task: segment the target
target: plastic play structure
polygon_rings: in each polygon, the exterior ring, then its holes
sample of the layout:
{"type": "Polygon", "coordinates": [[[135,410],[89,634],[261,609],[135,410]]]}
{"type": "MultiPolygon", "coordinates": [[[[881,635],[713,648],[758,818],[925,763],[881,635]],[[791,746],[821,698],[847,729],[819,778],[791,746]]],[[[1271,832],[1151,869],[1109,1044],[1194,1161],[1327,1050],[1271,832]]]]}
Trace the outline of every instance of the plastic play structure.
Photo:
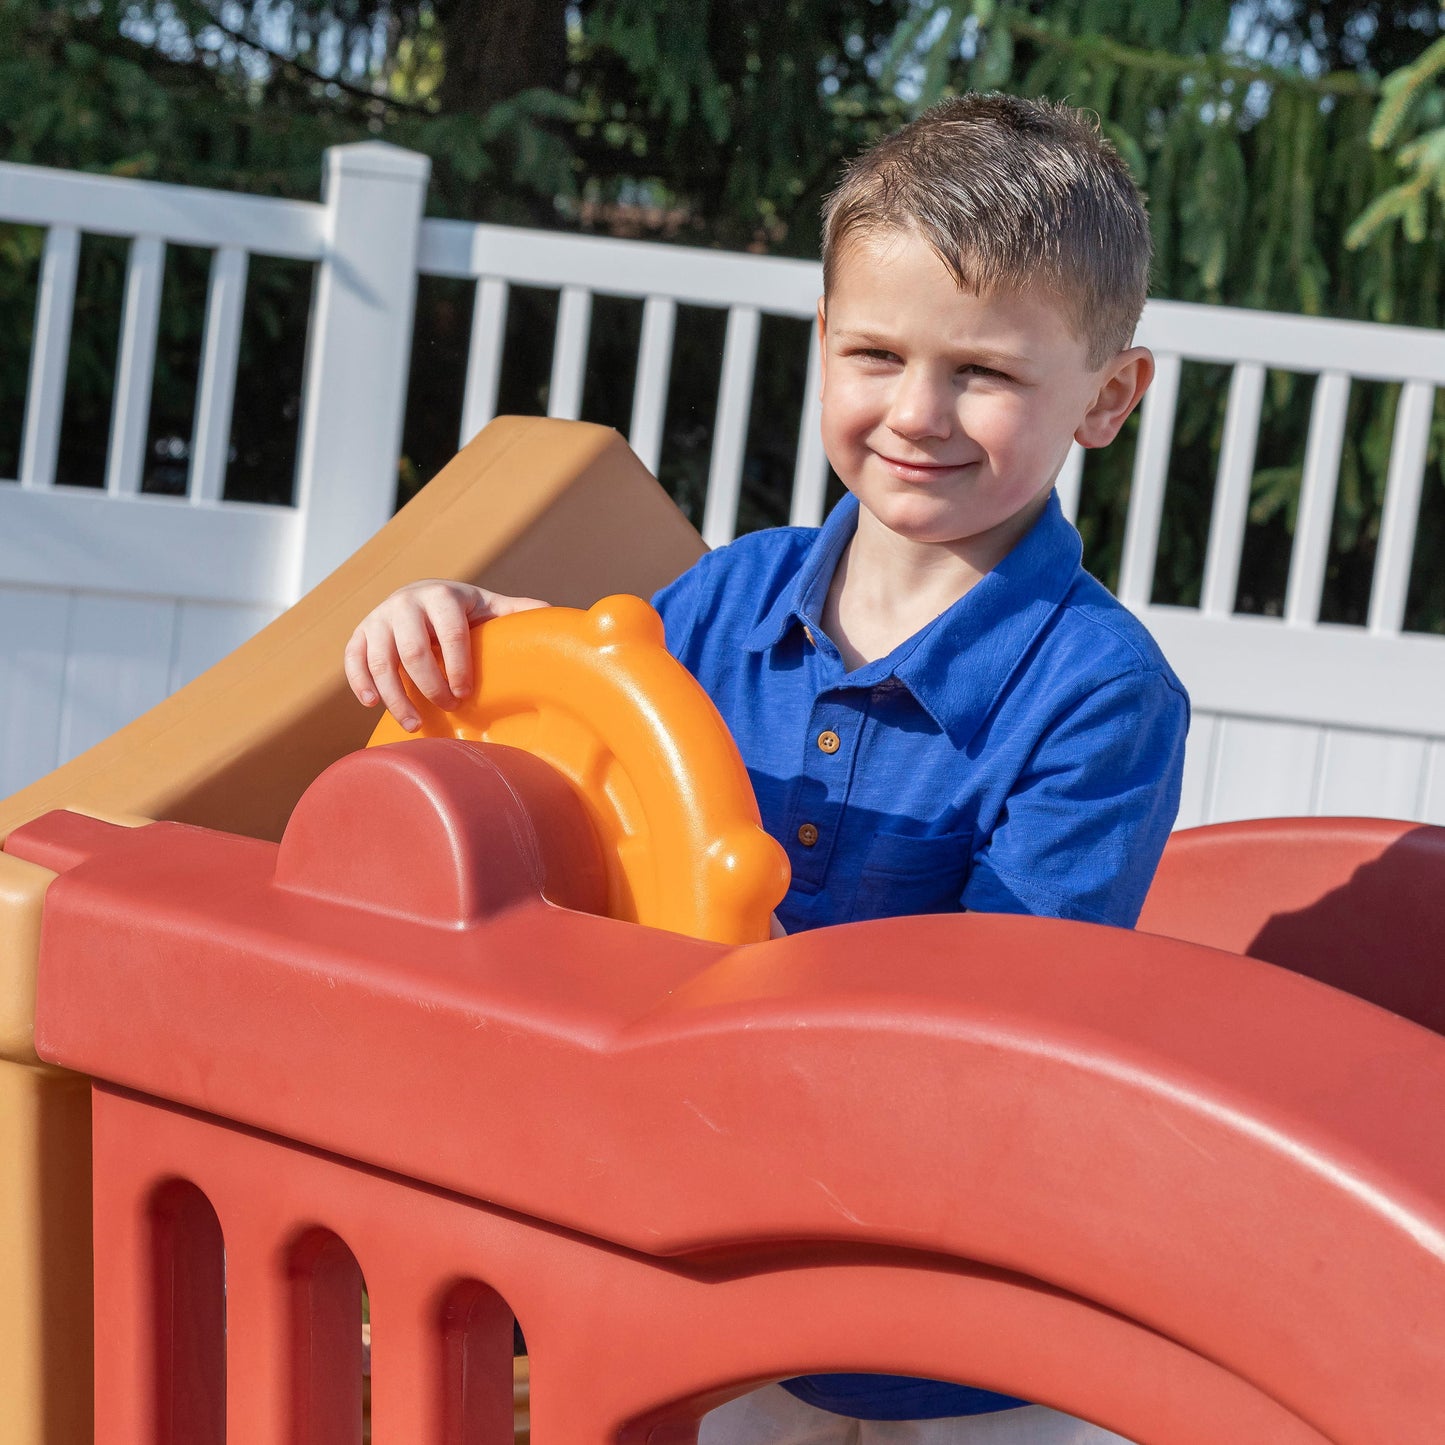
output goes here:
{"type": "Polygon", "coordinates": [[[919,1373],[1000,1389],[1088,1417],[1144,1445],[1438,1445],[1445,1427],[1445,928],[1445,830],[1371,821],[1297,820],[1211,827],[1175,835],[1137,932],[986,914],[887,920],[763,942],[785,876],[711,706],[661,651],[647,608],[610,593],[648,593],[701,551],[694,533],[613,435],[578,423],[495,422],[381,534],[269,629],[122,733],[0,806],[0,956],[4,959],[0,1243],[11,1290],[0,1349],[6,1441],[74,1445],[91,1439],[92,1323],[95,1437],[107,1445],[355,1445],[361,1428],[361,1290],[370,1301],[373,1438],[381,1445],[494,1445],[511,1437],[513,1318],[527,1333],[537,1445],[687,1445],[702,1410],[765,1379],[829,1369],[919,1373]],[[526,614],[481,628],[483,693],[456,717],[428,716],[421,740],[363,749],[373,719],[349,702],[337,659],[354,619],[403,580],[440,572],[593,610],[526,614]]]}
{"type": "MultiPolygon", "coordinates": [[[[476,693],[449,713],[414,695],[421,721],[415,738],[449,738],[490,745],[487,765],[506,771],[510,791],[543,786],[542,777],[567,781],[558,802],[531,806],[579,809],[586,817],[560,817],[533,848],[540,855],[552,839],[576,849],[589,834],[596,841],[595,857],[570,858],[558,877],[570,884],[599,868],[601,893],[590,903],[569,906],[724,944],[765,942],[771,913],[788,888],[788,863],[782,848],[762,832],[750,782],[723,720],[691,676],[665,652],[661,618],[639,599],[624,595],[605,600],[585,613],[553,608],[499,619],[473,632],[475,675],[483,681],[476,693]],[[531,765],[514,754],[546,764],[531,785],[531,765]],[[520,763],[530,769],[526,781],[511,776],[520,763]]],[[[414,740],[384,713],[368,745],[414,740]]],[[[394,856],[390,851],[379,873],[390,872],[394,856]]],[[[480,827],[494,808],[478,808],[480,827]]],[[[357,890],[358,899],[370,896],[371,883],[357,890]]],[[[366,829],[365,803],[356,822],[366,829]]]]}

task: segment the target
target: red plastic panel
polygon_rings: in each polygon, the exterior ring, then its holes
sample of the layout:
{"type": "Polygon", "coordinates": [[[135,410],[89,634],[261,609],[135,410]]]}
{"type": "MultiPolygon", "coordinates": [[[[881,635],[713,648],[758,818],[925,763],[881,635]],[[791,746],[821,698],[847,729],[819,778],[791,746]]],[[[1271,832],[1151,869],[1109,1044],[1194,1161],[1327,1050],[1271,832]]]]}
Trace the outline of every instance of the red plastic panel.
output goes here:
{"type": "Polygon", "coordinates": [[[1324,1437],[1251,1385],[1161,1335],[1034,1280],[903,1250],[857,1249],[795,1242],[695,1260],[655,1260],[184,1112],[101,1089],[96,1096],[97,1290],[107,1309],[98,1380],[98,1437],[111,1445],[151,1445],[145,1372],[137,1372],[129,1343],[147,1322],[129,1221],[153,1179],[181,1169],[214,1201],[226,1236],[229,1298],[227,1438],[255,1445],[295,1445],[305,1403],[294,1391],[309,1362],[295,1346],[287,1272],[290,1241],[322,1220],[365,1270],[371,1302],[373,1438],[427,1445],[491,1445],[511,1434],[510,1303],[526,1330],[531,1358],[532,1438],[561,1445],[688,1441],[703,1410],[772,1376],[833,1367],[958,1374],[1093,1418],[1150,1445],[1325,1445],[1324,1437]],[[469,1304],[467,1370],[458,1369],[458,1308],[469,1304]]]}
{"type": "Polygon", "coordinates": [[[58,873],[65,871],[92,854],[111,846],[123,830],[119,825],[104,822],[83,814],[58,810],[10,832],[1,850],[58,873]]]}
{"type": "Polygon", "coordinates": [[[1140,929],[1245,954],[1301,972],[1445,1034],[1445,829],[1391,820],[1302,818],[1245,821],[1183,830],[1172,836],[1138,924],[1140,929]]]}
{"type": "MultiPolygon", "coordinates": [[[[583,1399],[612,1399],[600,1416],[554,1400],[555,1440],[602,1440],[596,1420],[676,1417],[668,1402],[790,1371],[836,1367],[951,1374],[1074,1409],[1146,1442],[1306,1439],[1262,1422],[1265,1395],[1341,1445],[1437,1445],[1445,1398],[1445,1040],[1294,974],[1185,942],[1053,921],[981,916],[885,920],[733,950],[528,901],[447,928],[277,885],[274,846],[160,824],[109,840],[50,887],[36,1033],[45,1058],[389,1172],[391,1179],[348,1166],[317,1195],[311,1155],[225,1129],[206,1147],[163,1111],[126,1118],[124,1146],[97,1146],[119,1175],[164,1134],[148,1170],[185,1169],[216,1205],[227,1240],[228,1320],[272,1318],[274,1243],[297,1218],[326,1223],[354,1250],[370,1284],[427,1252],[441,1196],[402,1177],[450,1191],[468,1219],[512,1213],[495,1257],[434,1267],[493,1286],[517,1309],[530,1338],[555,1336],[566,1369],[592,1371],[583,1399]],[[647,1365],[626,1388],[598,1382],[633,1337],[647,1340],[647,1365]],[[365,1248],[357,1231],[385,1218],[399,1254],[365,1248]],[[549,1263],[561,1226],[594,1263],[549,1263]],[[633,1310],[658,1328],[629,1335],[633,1310]]],[[[528,841],[508,824],[478,828],[476,768],[428,763],[423,785],[399,789],[407,810],[423,795],[463,877],[511,870],[528,841]]],[[[267,1405],[235,1439],[285,1439],[267,1405]]],[[[292,824],[306,838],[309,793],[292,824]]]]}

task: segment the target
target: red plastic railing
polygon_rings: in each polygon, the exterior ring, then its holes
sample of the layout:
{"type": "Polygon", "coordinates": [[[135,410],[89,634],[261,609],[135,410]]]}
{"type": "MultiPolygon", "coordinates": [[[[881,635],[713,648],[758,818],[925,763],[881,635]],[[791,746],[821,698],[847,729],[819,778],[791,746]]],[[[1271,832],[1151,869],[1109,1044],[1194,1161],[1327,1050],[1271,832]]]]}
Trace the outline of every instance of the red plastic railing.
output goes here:
{"type": "Polygon", "coordinates": [[[509,1439],[511,1315],[531,1347],[533,1439],[542,1445],[688,1441],[701,1410],[762,1380],[828,1368],[909,1372],[961,1380],[1042,1401],[1155,1444],[1438,1445],[1445,1404],[1445,1040],[1427,1029],[1291,972],[1187,942],[1082,925],[982,915],[866,923],[733,950],[590,915],[587,888],[549,905],[537,888],[561,866],[595,877],[554,793],[512,773],[504,800],[469,743],[434,741],[348,757],[303,799],[281,847],[175,824],[125,829],[55,813],[11,835],[10,850],[62,872],[48,894],[36,1026],[43,1056],[95,1076],[97,1436],[109,1445],[350,1445],[360,1429],[360,1281],[371,1299],[374,1438],[382,1445],[456,1445],[509,1439]],[[366,836],[335,836],[322,811],[347,793],[366,799],[366,836]]]}
{"type": "Polygon", "coordinates": [[[1139,922],[1140,929],[1227,949],[1304,973],[1445,1034],[1445,829],[1393,820],[1286,818],[1245,821],[1186,830],[1172,837],[1139,922]]]}

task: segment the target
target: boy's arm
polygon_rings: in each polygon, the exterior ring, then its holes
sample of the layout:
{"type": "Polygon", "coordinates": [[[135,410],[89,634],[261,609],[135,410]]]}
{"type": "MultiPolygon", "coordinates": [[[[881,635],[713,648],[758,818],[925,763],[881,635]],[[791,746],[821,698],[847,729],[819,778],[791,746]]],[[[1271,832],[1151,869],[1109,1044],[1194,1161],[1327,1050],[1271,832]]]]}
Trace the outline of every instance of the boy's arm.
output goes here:
{"type": "Polygon", "coordinates": [[[1024,769],[996,827],[977,852],[960,902],[968,910],[1051,916],[1133,927],[1178,810],[1188,712],[1185,695],[1157,672],[1139,672],[1117,678],[1076,703],[1049,728],[1024,769]]]}

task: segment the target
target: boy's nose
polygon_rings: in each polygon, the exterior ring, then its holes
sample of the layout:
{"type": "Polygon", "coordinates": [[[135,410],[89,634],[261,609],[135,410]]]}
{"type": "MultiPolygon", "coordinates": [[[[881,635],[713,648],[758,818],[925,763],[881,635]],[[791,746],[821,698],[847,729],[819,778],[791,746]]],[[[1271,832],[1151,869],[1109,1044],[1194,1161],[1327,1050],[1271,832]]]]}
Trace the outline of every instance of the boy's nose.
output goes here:
{"type": "Polygon", "coordinates": [[[910,376],[905,373],[899,379],[886,419],[887,424],[899,437],[909,440],[947,437],[952,429],[952,397],[930,377],[920,375],[910,376]]]}

